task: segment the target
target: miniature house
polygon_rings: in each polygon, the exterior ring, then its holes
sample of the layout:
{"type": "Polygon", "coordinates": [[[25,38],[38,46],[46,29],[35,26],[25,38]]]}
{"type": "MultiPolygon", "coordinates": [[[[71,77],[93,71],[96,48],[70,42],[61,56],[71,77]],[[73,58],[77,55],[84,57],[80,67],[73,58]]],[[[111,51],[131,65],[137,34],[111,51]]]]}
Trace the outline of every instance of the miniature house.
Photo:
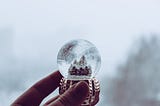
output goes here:
{"type": "Polygon", "coordinates": [[[88,65],[86,59],[84,55],[83,55],[78,62],[76,59],[73,63],[73,65],[72,63],[69,69],[69,75],[82,76],[91,76],[92,70],[91,71],[91,66],[88,65]]]}

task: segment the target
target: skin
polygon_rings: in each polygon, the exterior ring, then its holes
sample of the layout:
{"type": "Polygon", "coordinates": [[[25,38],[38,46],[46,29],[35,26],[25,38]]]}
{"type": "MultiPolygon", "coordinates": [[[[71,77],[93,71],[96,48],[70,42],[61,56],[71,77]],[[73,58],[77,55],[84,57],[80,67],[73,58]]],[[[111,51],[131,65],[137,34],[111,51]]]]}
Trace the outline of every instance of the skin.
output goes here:
{"type": "MultiPolygon", "coordinates": [[[[59,71],[57,71],[53,73],[39,81],[30,88],[14,101],[11,105],[12,106],[39,106],[44,98],[54,91],[58,86],[59,88],[60,79],[61,81],[62,76],[59,71]]],[[[61,95],[57,95],[57,96],[52,98],[43,105],[46,106],[80,106],[83,102],[87,96],[89,92],[89,88],[87,83],[83,81],[80,82],[74,85],[70,88],[63,94],[61,95]]],[[[91,106],[93,106],[98,103],[99,98],[98,98],[91,106]]]]}

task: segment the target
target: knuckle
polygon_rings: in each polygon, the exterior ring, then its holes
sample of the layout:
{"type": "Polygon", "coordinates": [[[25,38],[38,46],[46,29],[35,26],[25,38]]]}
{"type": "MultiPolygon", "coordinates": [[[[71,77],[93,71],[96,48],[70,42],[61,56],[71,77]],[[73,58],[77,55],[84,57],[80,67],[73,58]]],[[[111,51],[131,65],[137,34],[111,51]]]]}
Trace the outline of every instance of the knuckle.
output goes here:
{"type": "Polygon", "coordinates": [[[69,97],[66,97],[65,95],[63,96],[58,100],[62,103],[60,104],[63,104],[65,106],[73,106],[72,102],[69,97]]]}

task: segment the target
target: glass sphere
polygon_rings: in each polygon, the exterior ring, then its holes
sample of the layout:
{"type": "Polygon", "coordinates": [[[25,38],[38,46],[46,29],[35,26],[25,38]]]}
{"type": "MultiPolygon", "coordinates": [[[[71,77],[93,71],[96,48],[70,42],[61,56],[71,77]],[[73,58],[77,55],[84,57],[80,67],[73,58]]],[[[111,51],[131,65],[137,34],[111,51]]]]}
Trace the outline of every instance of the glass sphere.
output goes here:
{"type": "Polygon", "coordinates": [[[73,40],[65,44],[60,50],[57,57],[57,62],[59,69],[60,72],[65,78],[70,79],[78,80],[83,79],[87,79],[92,78],[96,75],[99,70],[101,63],[101,58],[97,49],[92,43],[86,40],[79,39],[77,40],[73,40]]]}

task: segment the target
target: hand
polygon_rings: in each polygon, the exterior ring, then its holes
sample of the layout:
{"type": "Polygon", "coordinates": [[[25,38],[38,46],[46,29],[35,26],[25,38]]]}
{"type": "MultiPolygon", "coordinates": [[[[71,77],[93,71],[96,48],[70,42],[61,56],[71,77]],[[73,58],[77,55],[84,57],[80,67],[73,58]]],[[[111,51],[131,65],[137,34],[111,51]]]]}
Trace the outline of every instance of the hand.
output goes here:
{"type": "MultiPolygon", "coordinates": [[[[52,74],[41,80],[35,84],[19,97],[11,106],[39,106],[43,99],[47,96],[58,87],[59,87],[59,84],[62,77],[58,70],[52,74]]],[[[89,92],[89,88],[87,83],[83,81],[80,82],[74,85],[65,92],[64,94],[54,97],[44,104],[44,106],[78,106],[83,103],[83,102],[87,96],[89,92]]],[[[96,103],[93,103],[92,106],[96,104],[97,104],[98,100],[97,99],[96,103]]]]}

